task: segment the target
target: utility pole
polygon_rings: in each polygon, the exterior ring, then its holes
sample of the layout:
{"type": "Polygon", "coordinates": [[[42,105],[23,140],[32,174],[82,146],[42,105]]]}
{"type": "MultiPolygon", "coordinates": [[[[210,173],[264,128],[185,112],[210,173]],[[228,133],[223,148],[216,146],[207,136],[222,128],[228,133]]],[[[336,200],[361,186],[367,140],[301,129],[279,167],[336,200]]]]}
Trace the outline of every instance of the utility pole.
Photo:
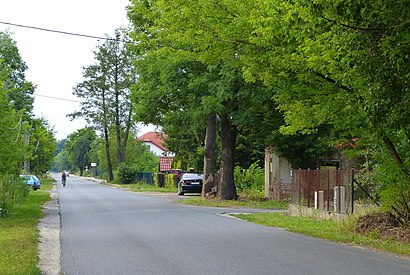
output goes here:
{"type": "Polygon", "coordinates": [[[30,171],[29,152],[29,133],[26,131],[24,135],[25,146],[25,150],[24,167],[24,174],[28,175],[29,173],[30,175],[30,171]]]}

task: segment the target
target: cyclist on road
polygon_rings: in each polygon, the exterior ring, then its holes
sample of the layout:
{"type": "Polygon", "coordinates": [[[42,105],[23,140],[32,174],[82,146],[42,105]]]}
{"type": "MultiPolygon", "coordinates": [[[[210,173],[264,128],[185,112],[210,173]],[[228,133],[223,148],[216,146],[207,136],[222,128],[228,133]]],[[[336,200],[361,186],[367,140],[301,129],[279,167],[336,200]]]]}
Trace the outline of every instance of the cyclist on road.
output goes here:
{"type": "Polygon", "coordinates": [[[66,185],[66,175],[64,171],[63,170],[61,177],[61,179],[63,187],[67,186],[66,185]]]}

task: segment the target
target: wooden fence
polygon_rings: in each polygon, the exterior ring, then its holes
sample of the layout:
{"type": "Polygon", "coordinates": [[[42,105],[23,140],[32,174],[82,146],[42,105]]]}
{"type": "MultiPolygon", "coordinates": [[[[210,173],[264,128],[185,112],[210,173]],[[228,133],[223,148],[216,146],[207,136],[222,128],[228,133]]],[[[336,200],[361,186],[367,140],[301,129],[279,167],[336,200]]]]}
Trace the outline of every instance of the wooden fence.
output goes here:
{"type": "Polygon", "coordinates": [[[291,183],[291,204],[305,207],[318,209],[324,211],[340,214],[353,213],[353,194],[354,190],[353,183],[353,170],[293,170],[291,173],[292,178],[291,183]]]}

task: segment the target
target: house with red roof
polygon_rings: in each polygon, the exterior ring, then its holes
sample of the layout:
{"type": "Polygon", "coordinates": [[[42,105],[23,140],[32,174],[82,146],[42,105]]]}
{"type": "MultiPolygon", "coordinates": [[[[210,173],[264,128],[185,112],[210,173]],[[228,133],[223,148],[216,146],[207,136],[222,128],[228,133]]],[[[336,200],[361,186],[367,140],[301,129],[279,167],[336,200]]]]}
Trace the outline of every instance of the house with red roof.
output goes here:
{"type": "Polygon", "coordinates": [[[165,134],[161,132],[148,132],[145,134],[141,135],[138,139],[148,146],[149,150],[154,154],[158,156],[172,156],[175,155],[168,151],[167,147],[165,145],[166,134],[165,134]]]}

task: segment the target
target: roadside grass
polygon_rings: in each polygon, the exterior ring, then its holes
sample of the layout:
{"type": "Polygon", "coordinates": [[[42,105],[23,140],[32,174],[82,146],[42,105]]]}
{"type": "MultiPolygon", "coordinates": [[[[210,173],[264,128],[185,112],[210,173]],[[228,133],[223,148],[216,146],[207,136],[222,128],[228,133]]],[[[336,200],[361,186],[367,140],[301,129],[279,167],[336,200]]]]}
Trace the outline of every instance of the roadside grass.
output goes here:
{"type": "Polygon", "coordinates": [[[283,202],[272,200],[266,200],[254,197],[250,198],[229,201],[225,200],[221,200],[216,198],[212,198],[208,199],[201,197],[193,197],[191,198],[186,198],[177,200],[178,203],[189,205],[209,207],[224,207],[243,208],[247,208],[270,209],[285,209],[289,206],[287,202],[283,202]]]}
{"type": "Polygon", "coordinates": [[[152,192],[171,193],[176,193],[177,189],[176,188],[164,187],[159,187],[153,184],[138,183],[132,184],[122,184],[106,182],[104,184],[124,189],[135,192],[152,192]]]}
{"type": "Polygon", "coordinates": [[[383,240],[378,238],[377,234],[371,234],[368,236],[362,235],[356,232],[355,228],[355,224],[356,217],[350,217],[340,223],[332,220],[320,220],[314,217],[289,216],[285,213],[255,213],[253,214],[236,214],[232,216],[251,222],[267,226],[278,227],[294,233],[298,233],[318,238],[344,243],[354,245],[365,246],[374,249],[392,253],[410,256],[410,244],[403,243],[391,240],[383,240]]]}
{"type": "Polygon", "coordinates": [[[37,266],[38,262],[38,245],[39,233],[37,229],[37,225],[39,221],[43,216],[42,207],[46,202],[50,200],[50,195],[46,190],[52,189],[53,179],[41,179],[41,189],[36,191],[30,191],[28,196],[25,201],[14,206],[9,217],[4,218],[0,218],[0,274],[42,274],[37,266]]]}

